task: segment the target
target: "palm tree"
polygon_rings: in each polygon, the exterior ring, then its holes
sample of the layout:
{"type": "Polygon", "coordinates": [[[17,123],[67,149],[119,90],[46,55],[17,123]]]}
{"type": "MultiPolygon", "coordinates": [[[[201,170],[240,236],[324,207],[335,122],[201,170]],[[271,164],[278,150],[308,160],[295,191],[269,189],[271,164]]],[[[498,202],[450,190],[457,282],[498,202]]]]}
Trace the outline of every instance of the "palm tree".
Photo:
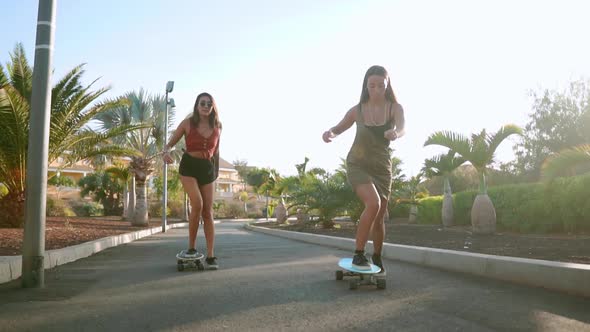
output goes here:
{"type": "MultiPolygon", "coordinates": [[[[141,88],[139,92],[130,92],[125,96],[128,101],[127,105],[115,108],[100,115],[97,119],[99,127],[106,130],[126,125],[139,125],[145,128],[125,134],[115,142],[133,151],[135,155],[130,155],[131,159],[129,169],[134,176],[136,197],[134,212],[130,222],[134,225],[148,225],[148,214],[147,190],[146,183],[154,170],[161,169],[161,163],[160,152],[163,147],[164,137],[164,108],[166,104],[163,96],[150,96],[141,88]]],[[[167,113],[169,126],[173,123],[175,115],[173,110],[167,113]]],[[[177,150],[173,152],[173,158],[180,159],[181,151],[177,150]]]]}
{"type": "Polygon", "coordinates": [[[251,201],[256,200],[256,196],[255,194],[251,194],[246,191],[242,191],[237,194],[235,198],[236,199],[243,203],[244,213],[246,215],[248,215],[248,211],[247,206],[248,201],[251,201]]]}
{"type": "Polygon", "coordinates": [[[487,189],[486,178],[488,166],[493,162],[494,154],[499,145],[509,136],[515,134],[522,135],[522,129],[515,125],[505,125],[493,134],[487,134],[484,128],[479,134],[474,134],[469,138],[460,134],[448,131],[440,131],[429,136],[424,145],[438,145],[446,147],[456,152],[463,158],[471,163],[478,172],[480,178],[479,193],[476,198],[472,207],[471,214],[471,220],[474,233],[483,234],[490,234],[495,232],[496,226],[496,216],[495,209],[487,193],[487,189]]]}
{"type": "MultiPolygon", "coordinates": [[[[48,163],[54,162],[58,157],[64,157],[64,168],[79,161],[103,154],[119,155],[133,153],[123,147],[112,143],[114,138],[137,128],[134,126],[120,126],[109,130],[97,131],[91,129],[87,126],[93,118],[116,107],[123,105],[127,102],[120,98],[97,103],[97,99],[109,90],[108,86],[92,92],[91,88],[96,81],[87,86],[82,86],[83,65],[75,67],[56,83],[52,89],[50,109],[50,127],[48,153],[48,163]]],[[[0,65],[0,134],[0,181],[7,187],[9,192],[0,202],[0,224],[16,226],[21,225],[24,219],[24,206],[26,170],[32,83],[32,69],[27,60],[23,46],[19,42],[10,56],[12,60],[6,65],[7,75],[2,65],[0,65]]]]}
{"type": "Polygon", "coordinates": [[[427,196],[428,194],[423,185],[422,182],[423,173],[419,173],[415,176],[412,176],[409,180],[403,183],[399,191],[400,197],[396,200],[401,204],[406,204],[410,205],[410,209],[408,222],[412,223],[417,221],[417,211],[420,198],[427,196]]]}
{"type": "Polygon", "coordinates": [[[542,166],[542,178],[546,180],[551,180],[566,171],[571,171],[577,167],[586,165],[590,165],[590,144],[584,144],[563,150],[557,154],[549,157],[545,160],[542,166]]]}
{"type": "Polygon", "coordinates": [[[129,218],[129,184],[131,180],[132,175],[128,167],[120,164],[106,168],[105,172],[109,174],[114,178],[124,183],[123,202],[123,218],[125,219],[129,218]]]}
{"type": "Polygon", "coordinates": [[[443,193],[442,218],[442,222],[445,227],[453,226],[453,203],[452,192],[449,179],[451,173],[465,162],[464,158],[456,156],[456,151],[451,150],[446,154],[441,154],[425,160],[423,170],[424,173],[427,177],[432,178],[438,176],[443,177],[443,193]]]}

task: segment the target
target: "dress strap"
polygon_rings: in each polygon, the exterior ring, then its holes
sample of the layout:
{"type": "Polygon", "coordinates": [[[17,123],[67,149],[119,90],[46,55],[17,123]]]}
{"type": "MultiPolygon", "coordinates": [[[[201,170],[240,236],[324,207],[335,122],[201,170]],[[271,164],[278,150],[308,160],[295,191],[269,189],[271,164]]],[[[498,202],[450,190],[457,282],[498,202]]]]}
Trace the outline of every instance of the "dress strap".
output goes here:
{"type": "Polygon", "coordinates": [[[357,124],[365,125],[364,120],[363,114],[362,111],[362,103],[359,102],[358,106],[357,119],[357,124]]]}

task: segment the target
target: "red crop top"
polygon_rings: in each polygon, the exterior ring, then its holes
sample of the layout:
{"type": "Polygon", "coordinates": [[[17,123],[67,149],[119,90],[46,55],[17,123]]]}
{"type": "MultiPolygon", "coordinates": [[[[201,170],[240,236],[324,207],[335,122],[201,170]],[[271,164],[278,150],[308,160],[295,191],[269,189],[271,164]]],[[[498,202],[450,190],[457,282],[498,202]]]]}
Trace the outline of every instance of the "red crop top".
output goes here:
{"type": "Polygon", "coordinates": [[[205,137],[200,134],[197,129],[194,125],[192,121],[190,121],[190,131],[186,138],[186,144],[187,152],[194,152],[198,151],[206,153],[206,159],[211,159],[213,156],[218,145],[220,133],[219,128],[214,128],[213,132],[209,137],[205,137]]]}

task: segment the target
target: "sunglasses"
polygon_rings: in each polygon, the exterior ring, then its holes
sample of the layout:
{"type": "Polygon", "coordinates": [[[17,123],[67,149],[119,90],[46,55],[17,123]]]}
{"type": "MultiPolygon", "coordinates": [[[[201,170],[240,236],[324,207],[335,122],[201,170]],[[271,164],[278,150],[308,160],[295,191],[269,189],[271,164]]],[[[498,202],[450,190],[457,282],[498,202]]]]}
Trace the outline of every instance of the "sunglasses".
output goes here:
{"type": "Polygon", "coordinates": [[[206,101],[202,101],[198,104],[202,107],[210,107],[212,106],[212,102],[211,101],[207,102],[206,101]]]}

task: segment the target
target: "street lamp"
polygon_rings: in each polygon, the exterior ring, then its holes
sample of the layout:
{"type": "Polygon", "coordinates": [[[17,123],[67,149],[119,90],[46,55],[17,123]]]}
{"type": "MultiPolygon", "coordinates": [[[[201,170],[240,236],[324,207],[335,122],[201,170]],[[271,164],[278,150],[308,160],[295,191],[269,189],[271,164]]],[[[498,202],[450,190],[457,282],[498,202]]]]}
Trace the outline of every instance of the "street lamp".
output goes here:
{"type": "Polygon", "coordinates": [[[50,0],[44,1],[39,0],[36,35],[34,66],[31,99],[31,114],[29,122],[30,131],[28,143],[26,180],[25,219],[22,259],[22,287],[27,288],[44,288],[45,226],[48,157],[51,99],[51,75],[54,41],[55,22],[57,1],[50,0]]]}
{"type": "MultiPolygon", "coordinates": [[[[168,119],[169,107],[175,107],[174,99],[168,99],[168,94],[172,92],[174,87],[174,81],[168,81],[166,85],[165,103],[164,118],[164,132],[163,147],[163,151],[165,151],[167,143],[168,135],[168,119]]],[[[163,164],[163,186],[162,209],[162,233],[166,232],[167,220],[167,164],[165,161],[163,164]]]]}

